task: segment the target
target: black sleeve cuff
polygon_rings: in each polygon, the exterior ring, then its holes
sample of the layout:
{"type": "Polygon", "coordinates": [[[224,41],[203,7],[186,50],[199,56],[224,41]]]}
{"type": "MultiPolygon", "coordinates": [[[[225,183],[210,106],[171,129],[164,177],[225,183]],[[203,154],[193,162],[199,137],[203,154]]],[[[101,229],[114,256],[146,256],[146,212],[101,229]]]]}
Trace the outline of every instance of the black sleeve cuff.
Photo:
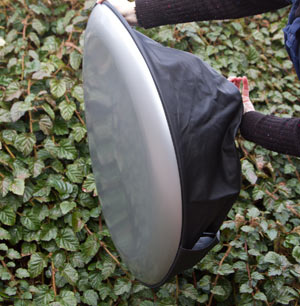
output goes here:
{"type": "Polygon", "coordinates": [[[218,20],[240,18],[278,9],[290,5],[286,0],[234,0],[150,0],[136,0],[136,13],[138,21],[138,24],[145,28],[149,28],[162,25],[205,20],[218,20]]]}
{"type": "Polygon", "coordinates": [[[277,152],[296,156],[300,156],[300,118],[280,118],[275,116],[269,115],[264,115],[258,112],[247,112],[243,117],[240,129],[243,137],[248,140],[258,144],[270,150],[277,152]]]}

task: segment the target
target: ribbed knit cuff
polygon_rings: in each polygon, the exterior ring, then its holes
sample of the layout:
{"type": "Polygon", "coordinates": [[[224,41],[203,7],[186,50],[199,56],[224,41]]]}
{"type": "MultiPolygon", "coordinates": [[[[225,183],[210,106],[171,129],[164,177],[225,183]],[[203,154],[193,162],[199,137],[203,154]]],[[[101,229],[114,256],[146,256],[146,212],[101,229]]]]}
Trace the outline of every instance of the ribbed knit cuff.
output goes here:
{"type": "Polygon", "coordinates": [[[290,4],[284,0],[233,0],[136,0],[136,12],[139,25],[145,28],[149,28],[161,25],[206,20],[212,20],[238,18],[252,15],[281,8],[290,4]]]}
{"type": "Polygon", "coordinates": [[[277,152],[296,156],[300,156],[300,118],[280,118],[275,116],[269,115],[264,115],[258,112],[247,112],[243,117],[241,127],[241,133],[244,138],[248,140],[258,144],[270,150],[277,152]]]}
{"type": "Polygon", "coordinates": [[[169,9],[170,4],[168,1],[146,0],[136,0],[136,12],[138,23],[141,26],[145,28],[149,28],[165,24],[164,21],[168,22],[167,14],[167,10],[169,9]]]}

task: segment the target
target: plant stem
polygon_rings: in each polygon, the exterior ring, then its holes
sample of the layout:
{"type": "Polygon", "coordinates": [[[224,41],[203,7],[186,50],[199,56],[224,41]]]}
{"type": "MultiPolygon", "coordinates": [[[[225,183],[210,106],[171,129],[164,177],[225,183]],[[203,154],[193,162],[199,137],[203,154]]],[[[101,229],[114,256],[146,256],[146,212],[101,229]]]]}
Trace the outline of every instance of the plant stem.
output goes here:
{"type": "MultiPolygon", "coordinates": [[[[229,245],[225,254],[221,260],[219,264],[219,270],[223,264],[225,260],[229,255],[232,248],[232,245],[229,245]]],[[[218,280],[220,276],[218,273],[213,284],[213,289],[217,284],[218,280]]],[[[212,301],[213,301],[214,294],[212,293],[209,300],[208,306],[211,306],[212,305],[212,301]]]]}
{"type": "Polygon", "coordinates": [[[53,287],[54,296],[57,296],[56,282],[55,279],[55,267],[53,261],[51,261],[52,278],[52,289],[53,287]]]}
{"type": "Polygon", "coordinates": [[[5,143],[3,144],[5,148],[11,157],[14,159],[16,158],[14,154],[13,154],[5,143]]]}

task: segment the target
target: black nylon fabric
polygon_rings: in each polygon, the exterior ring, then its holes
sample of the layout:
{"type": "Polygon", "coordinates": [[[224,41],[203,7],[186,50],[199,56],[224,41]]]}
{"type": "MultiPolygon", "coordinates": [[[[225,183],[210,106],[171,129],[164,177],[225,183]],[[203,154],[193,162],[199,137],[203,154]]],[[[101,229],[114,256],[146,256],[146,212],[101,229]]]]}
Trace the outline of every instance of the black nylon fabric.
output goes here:
{"type": "Polygon", "coordinates": [[[158,88],[169,125],[178,161],[183,194],[183,208],[184,220],[182,242],[182,247],[191,248],[196,243],[202,232],[209,231],[217,232],[240,191],[241,183],[241,177],[240,162],[234,140],[242,117],[242,102],[239,90],[231,83],[199,58],[189,53],[166,47],[159,44],[135,30],[135,39],[146,61],[158,88]]]}

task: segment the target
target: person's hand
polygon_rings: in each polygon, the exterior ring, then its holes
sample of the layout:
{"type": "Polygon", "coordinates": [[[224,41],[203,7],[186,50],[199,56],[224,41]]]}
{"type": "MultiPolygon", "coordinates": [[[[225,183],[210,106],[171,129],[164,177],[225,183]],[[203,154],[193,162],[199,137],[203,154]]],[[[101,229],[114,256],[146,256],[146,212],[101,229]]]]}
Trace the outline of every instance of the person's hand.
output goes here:
{"type": "Polygon", "coordinates": [[[243,84],[243,88],[241,92],[242,93],[242,97],[244,109],[244,114],[251,111],[255,111],[255,109],[250,99],[249,94],[249,87],[248,80],[246,76],[242,77],[229,77],[228,80],[234,84],[239,90],[242,82],[243,84]]]}
{"type": "MultiPolygon", "coordinates": [[[[126,0],[109,0],[108,2],[113,5],[126,20],[130,25],[137,25],[137,18],[135,10],[135,2],[130,2],[126,0]]],[[[104,2],[106,0],[97,0],[97,3],[100,4],[104,2]]]]}

